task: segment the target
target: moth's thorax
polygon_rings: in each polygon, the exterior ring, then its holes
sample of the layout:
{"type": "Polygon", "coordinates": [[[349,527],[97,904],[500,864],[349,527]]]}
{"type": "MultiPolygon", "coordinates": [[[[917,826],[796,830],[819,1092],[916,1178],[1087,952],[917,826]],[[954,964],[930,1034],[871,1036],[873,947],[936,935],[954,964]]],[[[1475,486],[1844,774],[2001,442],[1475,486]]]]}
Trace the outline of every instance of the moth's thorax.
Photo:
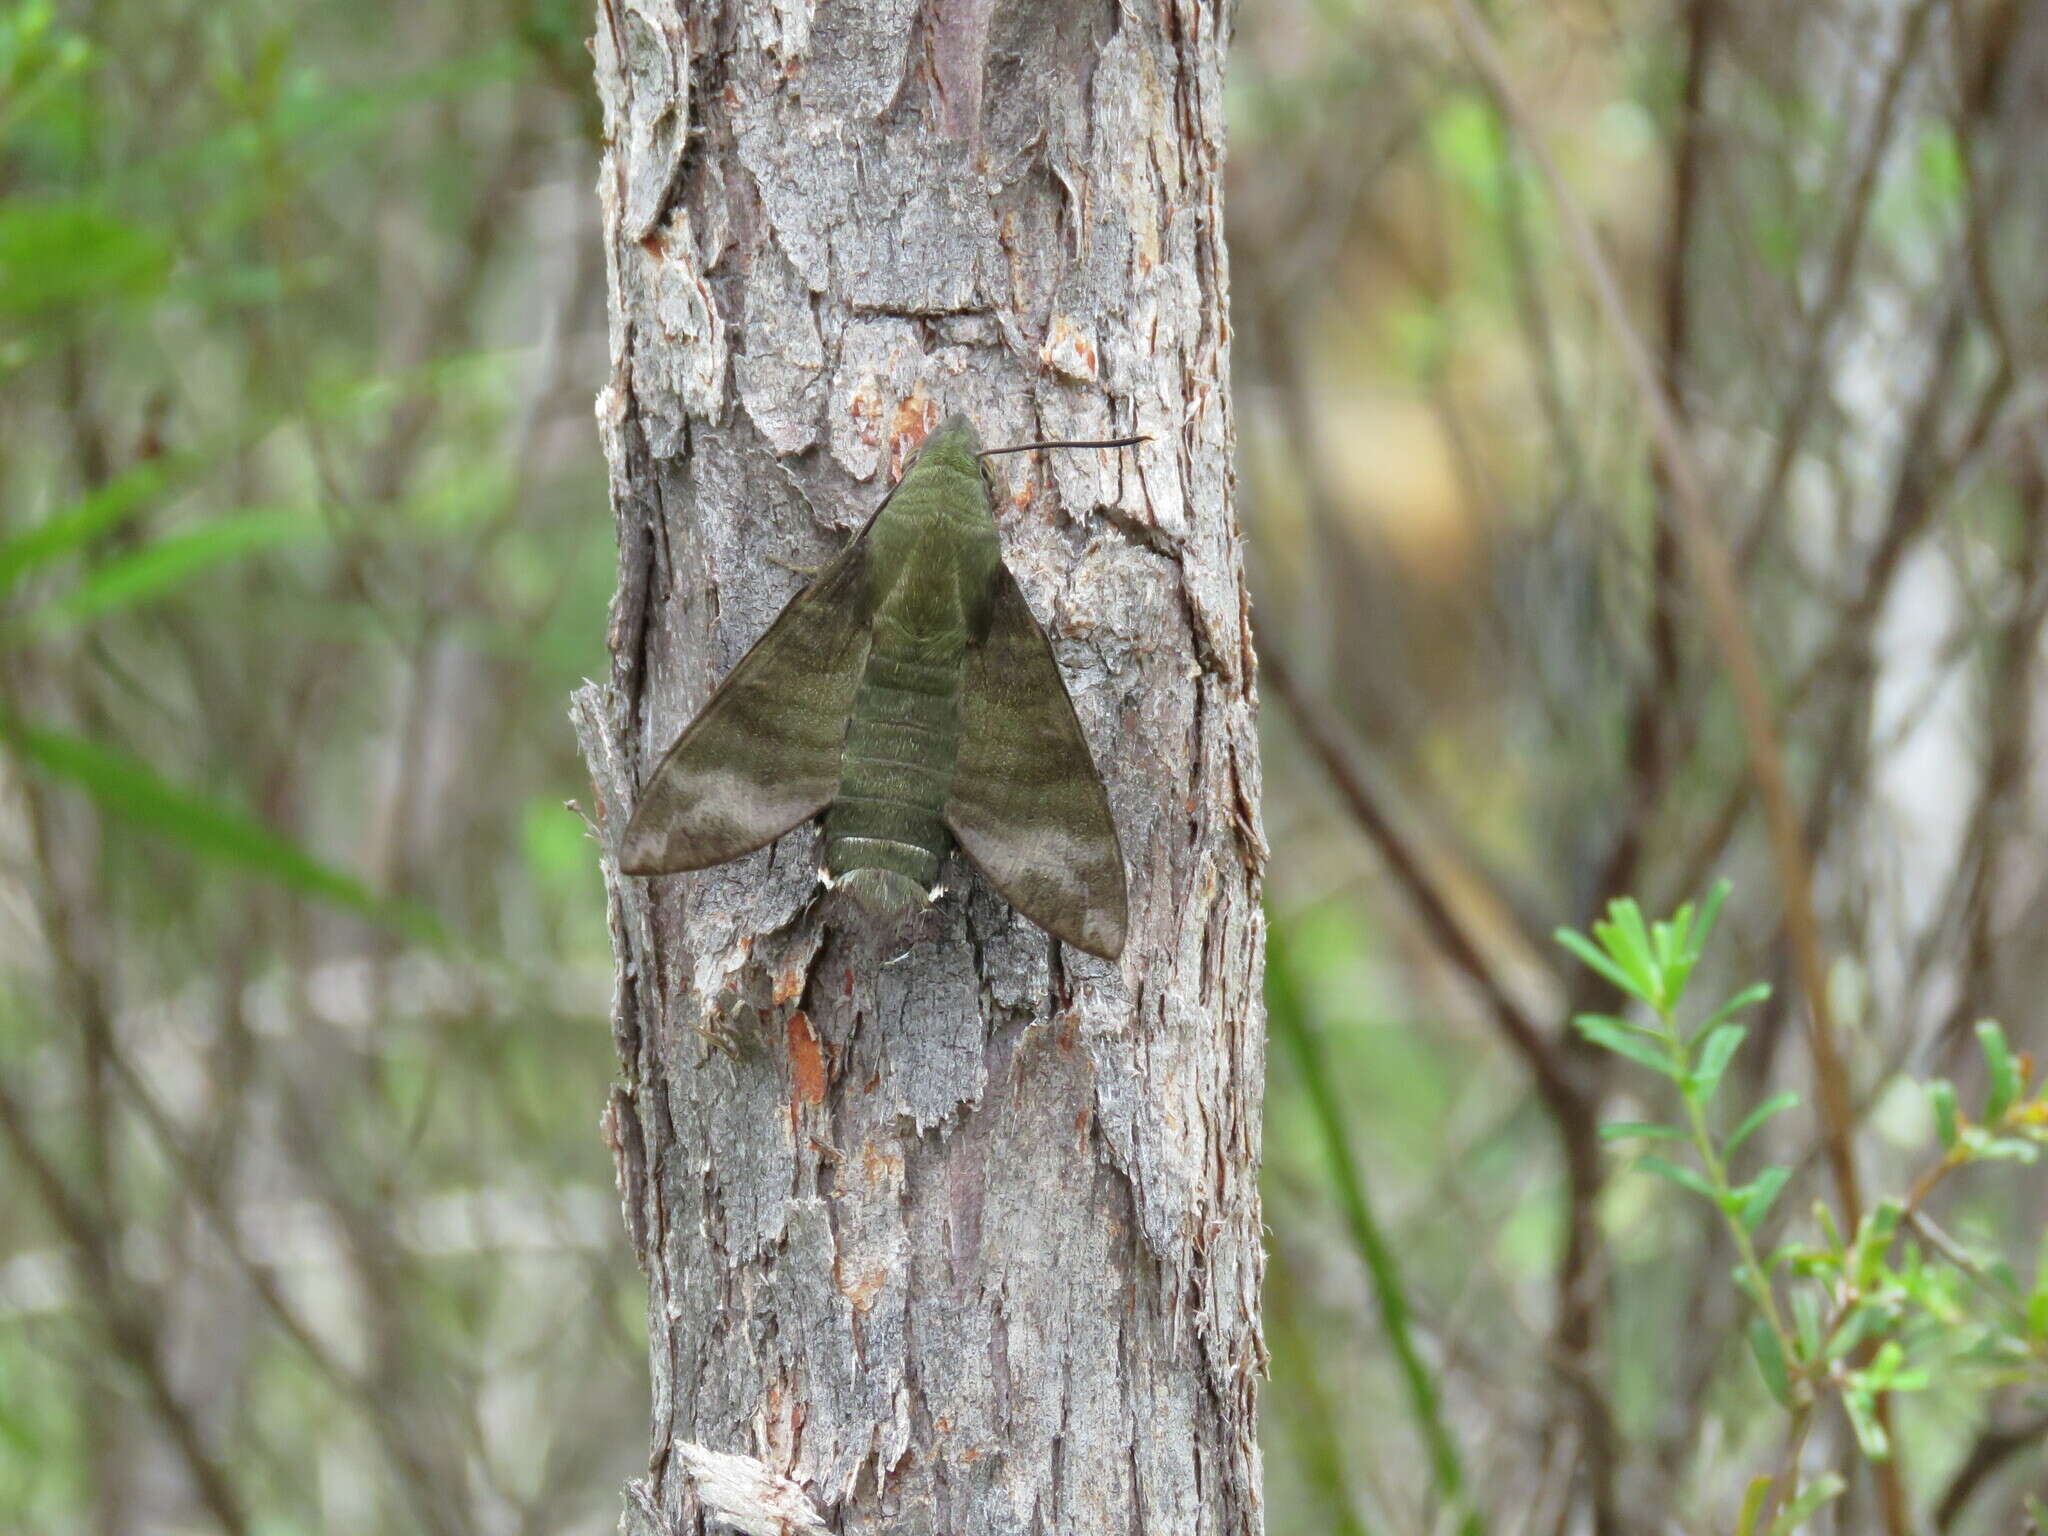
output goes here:
{"type": "Polygon", "coordinates": [[[934,639],[964,632],[969,593],[981,591],[1000,558],[1000,545],[978,459],[945,453],[935,458],[929,452],[914,465],[877,520],[870,537],[880,557],[873,564],[883,584],[871,593],[877,616],[903,635],[934,639]]]}

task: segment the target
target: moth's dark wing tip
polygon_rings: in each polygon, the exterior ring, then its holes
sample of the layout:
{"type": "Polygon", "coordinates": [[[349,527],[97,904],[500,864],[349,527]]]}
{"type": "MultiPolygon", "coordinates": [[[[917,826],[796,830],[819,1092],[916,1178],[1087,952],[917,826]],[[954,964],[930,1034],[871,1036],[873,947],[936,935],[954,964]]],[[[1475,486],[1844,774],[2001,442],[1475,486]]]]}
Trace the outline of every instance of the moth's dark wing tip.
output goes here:
{"type": "Polygon", "coordinates": [[[1114,923],[1091,924],[1088,931],[1066,941],[1086,952],[1112,963],[1120,961],[1125,945],[1124,925],[1119,921],[1114,923]]]}
{"type": "Polygon", "coordinates": [[[652,876],[671,872],[662,866],[655,850],[640,842],[628,842],[620,847],[616,866],[622,874],[636,876],[652,876]]]}
{"type": "Polygon", "coordinates": [[[1127,919],[1126,893],[1120,880],[1114,905],[1085,913],[1083,931],[1078,940],[1078,947],[1112,963],[1120,960],[1126,941],[1127,919]]]}
{"type": "Polygon", "coordinates": [[[1034,901],[1028,906],[1017,906],[1020,912],[1065,944],[1113,963],[1119,961],[1126,944],[1127,928],[1126,893],[1120,880],[1113,893],[1097,891],[1092,897],[1080,892],[1071,893],[1079,899],[1067,905],[1034,901]]]}
{"type": "Polygon", "coordinates": [[[651,876],[679,872],[702,867],[702,860],[692,860],[685,851],[676,846],[682,840],[656,827],[657,818],[636,816],[629,823],[616,854],[620,873],[637,876],[651,876]]]}
{"type": "Polygon", "coordinates": [[[660,866],[659,862],[649,856],[644,851],[636,855],[622,854],[618,862],[618,868],[621,874],[639,877],[649,877],[673,872],[660,866]]]}

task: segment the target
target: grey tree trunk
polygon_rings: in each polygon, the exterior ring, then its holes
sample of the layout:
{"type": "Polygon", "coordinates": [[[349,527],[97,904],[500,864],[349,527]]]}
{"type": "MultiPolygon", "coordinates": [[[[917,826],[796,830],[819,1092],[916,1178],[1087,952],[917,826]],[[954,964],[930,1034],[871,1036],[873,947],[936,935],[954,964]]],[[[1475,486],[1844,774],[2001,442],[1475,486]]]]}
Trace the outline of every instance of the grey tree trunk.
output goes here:
{"type": "Polygon", "coordinates": [[[580,692],[574,712],[595,782],[618,970],[614,1025],[624,1075],[606,1114],[628,1225],[650,1282],[652,1474],[628,1492],[627,1529],[931,1533],[1249,1533],[1261,1528],[1253,1388],[1260,1366],[1261,843],[1253,665],[1235,520],[1220,173],[1225,16],[1198,0],[1119,5],[1055,0],[602,0],[594,46],[607,143],[600,180],[609,275],[612,376],[598,403],[621,549],[610,683],[580,692]],[[924,430],[957,407],[993,442],[1149,431],[1139,451],[1004,460],[1012,493],[1000,516],[1008,560],[1051,637],[1110,792],[1131,873],[1131,939],[1116,966],[1061,947],[1005,906],[957,857],[947,866],[944,935],[891,967],[864,967],[807,913],[819,860],[815,827],[722,869],[649,881],[619,876],[611,855],[640,777],[799,584],[873,509],[924,430]]]}

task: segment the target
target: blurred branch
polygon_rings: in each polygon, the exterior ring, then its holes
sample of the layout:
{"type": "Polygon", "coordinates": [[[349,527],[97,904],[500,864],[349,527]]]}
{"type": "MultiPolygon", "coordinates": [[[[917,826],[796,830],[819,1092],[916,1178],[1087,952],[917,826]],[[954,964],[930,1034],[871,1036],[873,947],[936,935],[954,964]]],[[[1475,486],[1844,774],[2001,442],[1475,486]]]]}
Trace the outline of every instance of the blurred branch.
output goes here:
{"type": "MultiPolygon", "coordinates": [[[[1646,630],[1651,667],[1638,684],[1629,709],[1624,751],[1628,766],[1629,794],[1622,821],[1599,868],[1590,906],[1630,891],[1636,883],[1649,831],[1677,755],[1667,741],[1666,720],[1676,704],[1680,663],[1675,615],[1679,554],[1671,503],[1672,491],[1659,467],[1660,496],[1653,538],[1650,594],[1646,630]]],[[[1686,71],[1671,180],[1671,204],[1662,263],[1663,380],[1675,414],[1683,420],[1690,338],[1688,297],[1693,285],[1692,253],[1705,159],[1705,93],[1721,0],[1690,0],[1687,9],[1686,71]]],[[[1588,985],[1591,972],[1575,971],[1575,992],[1588,985]]]]}
{"type": "Polygon", "coordinates": [[[43,1152],[30,1130],[27,1112],[4,1083],[0,1081],[0,1135],[34,1185],[42,1204],[76,1251],[80,1269],[98,1315],[116,1351],[140,1378],[153,1411],[164,1427],[192,1479],[194,1489],[219,1526],[231,1536],[242,1536],[251,1529],[242,1509],[241,1500],[224,1466],[206,1445],[194,1415],[173,1388],[163,1359],[159,1335],[149,1312],[129,1302],[106,1245],[107,1234],[43,1152]]]}
{"type": "Polygon", "coordinates": [[[340,1394],[351,1401],[401,1473],[423,1529],[444,1532],[458,1529],[441,1517],[435,1505],[448,1496],[444,1477],[422,1460],[397,1423],[383,1410],[369,1384],[350,1371],[324,1344],[287,1301],[271,1276],[243,1247],[235,1219],[223,1203],[217,1183],[198,1167],[172,1122],[125,1057],[116,1050],[110,1059],[114,1074],[131,1103],[138,1109],[169,1165],[213,1229],[217,1241],[273,1320],[313,1366],[340,1394]]]}
{"type": "Polygon", "coordinates": [[[1635,381],[1679,512],[1678,527],[1707,609],[1710,628],[1738,698],[1754,776],[1767,813],[1785,908],[1785,922],[1809,1008],[1810,1034],[1831,1165],[1848,1224],[1859,1220],[1863,1205],[1851,1141],[1847,1076],[1839,1052],[1811,891],[1811,871],[1772,722],[1772,710],[1754,640],[1743,614],[1728,553],[1711,524],[1701,468],[1597,239],[1509,81],[1488,29],[1467,0],[1445,0],[1475,68],[1516,128],[1546,182],[1577,257],[1635,381]]]}
{"type": "Polygon", "coordinates": [[[1953,1528],[1979,1490],[2015,1456],[2040,1449],[2048,1442],[2048,1413],[2038,1413],[2016,1423],[1987,1425],[1979,1434],[1953,1475],[1933,1511],[1934,1530],[1945,1533],[1953,1528]]]}
{"type": "Polygon", "coordinates": [[[1560,1114],[1582,1115],[1586,1112],[1575,1087],[1563,1076],[1552,1046],[1481,951],[1405,836],[1394,826],[1375,791],[1323,719],[1321,707],[1301,693],[1290,661],[1263,629],[1257,639],[1262,678],[1289,713],[1296,730],[1324,770],[1353,819],[1374,846],[1415,909],[1433,943],[1478,992],[1503,1035],[1528,1066],[1547,1105],[1560,1114]]]}
{"type": "Polygon", "coordinates": [[[1568,1205],[1556,1276],[1558,1293],[1553,1358],[1580,1404],[1585,1457],[1592,1471],[1599,1531],[1618,1529],[1619,1517],[1611,1496],[1611,1472],[1618,1458],[1618,1435],[1612,1410],[1590,1361],[1597,1330],[1597,1197],[1605,1176],[1597,1137],[1598,1104],[1571,1079],[1564,1056],[1523,1009],[1465,927],[1419,857],[1385,811],[1378,795],[1325,722],[1323,711],[1303,695],[1286,656],[1263,630],[1257,636],[1263,684],[1278,698],[1352,816],[1402,888],[1436,947],[1479,993],[1500,1032],[1524,1062],[1560,1142],[1568,1185],[1568,1205]]]}
{"type": "MultiPolygon", "coordinates": [[[[1847,1070],[1840,1054],[1813,896],[1809,856],[1773,724],[1773,712],[1754,639],[1742,610],[1733,564],[1710,519],[1703,472],[1658,370],[1629,315],[1619,284],[1590,225],[1510,82],[1489,28],[1467,0],[1445,0],[1470,59],[1540,169],[1581,266],[1638,388],[1678,514],[1678,530],[1705,605],[1710,629],[1737,696],[1754,779],[1765,809],[1780,887],[1785,929],[1806,1003],[1821,1119],[1844,1225],[1851,1230],[1861,1221],[1863,1201],[1853,1144],[1853,1110],[1847,1070]]],[[[1887,1529],[1894,1536],[1906,1536],[1912,1525],[1896,1457],[1875,1467],[1887,1529]]],[[[1881,1423],[1889,1418],[1882,1395],[1876,1404],[1881,1423]]]]}
{"type": "MultiPolygon", "coordinates": [[[[2016,386],[2016,374],[2000,365],[1983,387],[1956,449],[1944,458],[1935,439],[1940,407],[1949,400],[1964,340],[1960,293],[1945,312],[1935,342],[1935,357],[1905,429],[1898,453],[1884,525],[1854,592],[1843,603],[1833,629],[1814,656],[1783,691],[1782,711],[1795,722],[1817,700],[1833,702],[1833,714],[1811,733],[1814,740],[1842,744],[1864,702],[1872,677],[1870,630],[1881,615],[1912,547],[1934,526],[1968,466],[1984,452],[2016,386]],[[1843,678],[1851,685],[1832,695],[1822,688],[1843,678]]],[[[1693,841],[1681,875],[1669,888],[1673,902],[1704,884],[1754,800],[1745,783],[1731,784],[1720,806],[1693,841]]],[[[1848,801],[1838,776],[1831,795],[1816,799],[1804,845],[1817,856],[1831,834],[1834,808],[1848,801]]],[[[1691,749],[1701,721],[1694,715],[1679,755],[1691,749]]]]}
{"type": "Polygon", "coordinates": [[[1551,438],[1562,460],[1565,498],[1576,501],[1586,486],[1585,453],[1577,425],[1565,399],[1555,331],[1538,275],[1540,270],[1528,224],[1521,174],[1515,158],[1511,126],[1496,109],[1492,121],[1498,140],[1496,151],[1499,228],[1517,319],[1522,331],[1538,402],[1551,438]]]}
{"type": "Polygon", "coordinates": [[[1844,306],[1856,270],[1876,186],[1897,123],[1899,103],[1933,15],[1942,0],[1916,0],[1901,23],[1898,41],[1879,89],[1863,151],[1843,200],[1843,220],[1828,258],[1820,298],[1808,317],[1785,417],[1778,431],[1775,452],[1753,513],[1738,565],[1745,567],[1771,521],[1822,394],[1821,381],[1833,328],[1844,306]]]}

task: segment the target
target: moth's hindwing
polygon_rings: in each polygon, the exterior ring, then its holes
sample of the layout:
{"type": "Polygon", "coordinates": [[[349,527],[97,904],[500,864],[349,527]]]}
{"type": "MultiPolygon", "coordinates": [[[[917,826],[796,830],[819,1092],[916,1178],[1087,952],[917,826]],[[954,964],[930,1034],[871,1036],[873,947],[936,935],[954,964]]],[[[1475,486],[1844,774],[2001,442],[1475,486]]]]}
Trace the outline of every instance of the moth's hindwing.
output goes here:
{"type": "Polygon", "coordinates": [[[998,563],[971,633],[962,703],[962,744],[944,818],[966,854],[1010,905],[1051,933],[1074,946],[1112,960],[1123,950],[1127,918],[1126,878],[1111,808],[1048,642],[1010,572],[998,563]]]}
{"type": "Polygon", "coordinates": [[[666,754],[645,787],[620,845],[620,869],[633,875],[706,868],[753,851],[823,810],[838,790],[847,721],[869,649],[870,615],[867,544],[868,527],[791,601],[666,754]]]}

